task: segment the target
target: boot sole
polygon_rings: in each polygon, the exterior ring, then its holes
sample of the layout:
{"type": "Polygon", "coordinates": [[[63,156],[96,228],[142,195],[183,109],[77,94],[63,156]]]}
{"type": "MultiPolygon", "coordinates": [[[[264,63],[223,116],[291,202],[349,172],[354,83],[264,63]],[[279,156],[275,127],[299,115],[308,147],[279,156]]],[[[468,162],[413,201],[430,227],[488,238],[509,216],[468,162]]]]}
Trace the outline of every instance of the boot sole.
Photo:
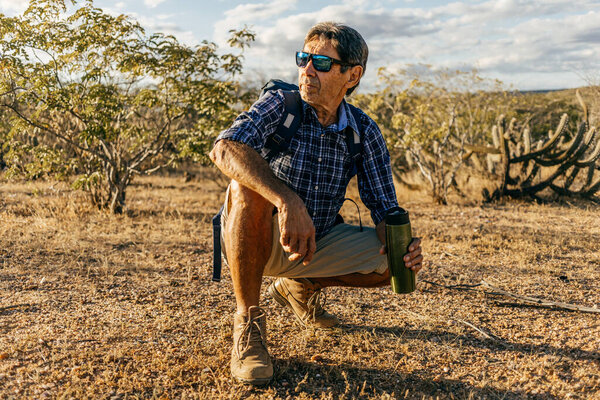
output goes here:
{"type": "Polygon", "coordinates": [[[272,379],[272,377],[268,378],[250,379],[246,379],[238,377],[231,375],[233,379],[243,384],[247,384],[255,386],[263,386],[268,384],[272,379]]]}

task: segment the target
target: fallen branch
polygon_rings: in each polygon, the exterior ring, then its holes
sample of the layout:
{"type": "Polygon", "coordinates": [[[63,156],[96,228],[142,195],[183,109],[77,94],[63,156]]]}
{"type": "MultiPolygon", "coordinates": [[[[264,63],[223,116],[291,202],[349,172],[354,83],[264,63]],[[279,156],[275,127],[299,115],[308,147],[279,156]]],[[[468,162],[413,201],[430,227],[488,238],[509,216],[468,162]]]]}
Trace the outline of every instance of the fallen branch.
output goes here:
{"type": "Polygon", "coordinates": [[[537,305],[543,307],[553,307],[577,311],[585,312],[600,313],[600,309],[596,308],[581,306],[573,304],[561,302],[556,302],[542,299],[528,296],[517,295],[498,288],[490,284],[483,279],[480,284],[494,292],[484,292],[487,294],[501,295],[519,300],[525,303],[537,305]]]}
{"type": "Polygon", "coordinates": [[[514,294],[496,287],[483,280],[478,284],[468,284],[446,285],[426,280],[420,280],[420,282],[427,283],[432,285],[449,289],[468,291],[474,291],[478,287],[482,286],[491,290],[491,291],[484,290],[484,293],[490,295],[497,295],[504,296],[515,299],[527,304],[535,305],[541,307],[548,307],[566,309],[573,311],[589,312],[594,313],[600,313],[600,308],[592,307],[586,307],[568,303],[551,301],[533,297],[514,294]]]}

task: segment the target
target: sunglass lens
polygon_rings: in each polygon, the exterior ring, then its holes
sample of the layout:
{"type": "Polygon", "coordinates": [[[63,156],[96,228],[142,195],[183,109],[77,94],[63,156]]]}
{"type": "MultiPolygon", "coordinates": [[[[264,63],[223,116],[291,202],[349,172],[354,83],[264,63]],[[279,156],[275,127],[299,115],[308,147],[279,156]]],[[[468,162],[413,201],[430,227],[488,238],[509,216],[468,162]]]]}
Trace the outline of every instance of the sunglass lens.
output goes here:
{"type": "Polygon", "coordinates": [[[330,58],[326,56],[313,55],[312,59],[314,67],[318,71],[324,72],[328,72],[331,68],[332,62],[331,58],[330,58]]]}
{"type": "Polygon", "coordinates": [[[296,63],[298,67],[306,67],[310,59],[312,59],[313,65],[316,70],[322,72],[328,72],[331,68],[333,62],[331,58],[327,56],[319,55],[313,55],[309,53],[303,52],[296,52],[296,63]]]}
{"type": "Polygon", "coordinates": [[[298,67],[305,67],[308,63],[310,56],[310,54],[303,52],[296,52],[296,63],[298,67]]]}

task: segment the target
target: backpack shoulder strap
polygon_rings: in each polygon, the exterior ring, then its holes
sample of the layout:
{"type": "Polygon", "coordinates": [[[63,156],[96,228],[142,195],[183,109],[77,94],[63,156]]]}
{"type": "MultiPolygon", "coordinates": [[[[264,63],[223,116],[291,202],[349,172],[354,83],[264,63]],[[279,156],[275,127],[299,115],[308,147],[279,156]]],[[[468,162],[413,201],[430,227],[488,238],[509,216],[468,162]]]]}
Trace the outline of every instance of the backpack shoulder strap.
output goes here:
{"type": "Polygon", "coordinates": [[[221,235],[221,216],[224,208],[222,206],[218,213],[212,217],[213,231],[213,274],[212,281],[219,282],[221,278],[222,261],[221,256],[221,243],[220,239],[221,235]]]}
{"type": "Polygon", "coordinates": [[[295,90],[283,90],[285,108],[275,132],[267,140],[264,147],[269,150],[266,155],[267,161],[270,161],[275,155],[288,149],[291,142],[292,138],[296,133],[302,120],[302,104],[299,91],[295,90]]]}
{"type": "Polygon", "coordinates": [[[352,167],[351,176],[357,175],[358,170],[358,166],[361,164],[363,155],[363,148],[361,139],[360,135],[362,134],[362,125],[361,120],[362,116],[359,109],[349,104],[348,104],[359,131],[360,132],[356,132],[348,125],[345,131],[346,138],[346,142],[348,150],[352,159],[352,167]]]}

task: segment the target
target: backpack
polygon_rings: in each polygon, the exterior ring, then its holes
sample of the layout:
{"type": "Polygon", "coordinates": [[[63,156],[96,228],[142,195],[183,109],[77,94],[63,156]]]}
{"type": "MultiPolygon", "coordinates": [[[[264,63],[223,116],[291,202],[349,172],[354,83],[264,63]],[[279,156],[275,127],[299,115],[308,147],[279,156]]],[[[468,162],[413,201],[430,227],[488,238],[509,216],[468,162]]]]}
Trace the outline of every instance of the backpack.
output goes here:
{"type": "MultiPolygon", "coordinates": [[[[298,86],[283,81],[278,79],[272,79],[263,86],[259,99],[263,97],[267,92],[275,90],[281,90],[284,96],[285,110],[273,135],[270,136],[265,143],[265,147],[262,153],[263,158],[268,162],[273,159],[276,155],[287,150],[289,147],[293,137],[298,130],[303,116],[303,107],[298,86]]],[[[216,282],[220,281],[222,265],[221,258],[221,245],[220,241],[221,229],[221,216],[223,208],[222,206],[218,213],[212,218],[213,230],[213,273],[212,280],[216,282]]],[[[349,125],[345,130],[346,142],[348,150],[352,159],[352,167],[351,176],[357,175],[357,165],[362,161],[362,144],[359,136],[349,125]]],[[[357,124],[360,129],[361,123],[361,116],[358,108],[348,105],[357,124]]]]}

